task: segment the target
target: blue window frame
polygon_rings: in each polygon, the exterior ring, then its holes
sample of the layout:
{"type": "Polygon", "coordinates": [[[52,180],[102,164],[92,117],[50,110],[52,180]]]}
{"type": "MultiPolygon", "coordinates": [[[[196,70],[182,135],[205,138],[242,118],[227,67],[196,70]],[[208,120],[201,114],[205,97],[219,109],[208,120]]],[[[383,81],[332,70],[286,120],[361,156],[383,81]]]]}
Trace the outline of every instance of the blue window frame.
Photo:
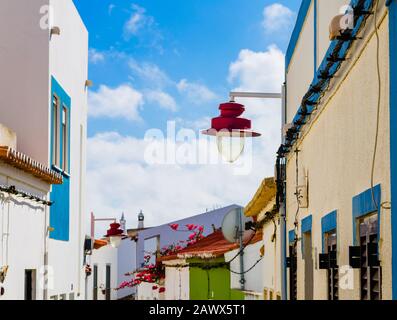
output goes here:
{"type": "MultiPolygon", "coordinates": [[[[378,213],[378,230],[380,231],[380,210],[379,210],[381,202],[381,186],[380,184],[374,187],[374,195],[375,201],[378,206],[378,209],[375,205],[372,197],[372,193],[371,188],[362,193],[354,197],[353,198],[353,243],[357,246],[359,243],[357,235],[358,226],[358,222],[360,218],[374,213],[378,213]]],[[[380,235],[379,231],[378,235],[380,235]]]]}
{"type": "Polygon", "coordinates": [[[312,214],[301,220],[301,243],[302,259],[304,256],[304,234],[312,231],[312,214]]]}
{"type": "Polygon", "coordinates": [[[337,211],[333,211],[321,219],[322,235],[322,252],[325,253],[325,236],[330,233],[337,230],[337,211]]]}
{"type": "Polygon", "coordinates": [[[50,151],[51,159],[50,159],[53,169],[59,171],[63,176],[63,184],[59,185],[53,185],[50,198],[54,203],[50,209],[50,226],[55,229],[49,234],[51,239],[63,241],[69,241],[70,205],[70,178],[69,174],[70,170],[70,121],[71,101],[70,97],[65,91],[56,79],[52,76],[51,83],[51,106],[50,110],[51,122],[51,147],[50,151]]]}

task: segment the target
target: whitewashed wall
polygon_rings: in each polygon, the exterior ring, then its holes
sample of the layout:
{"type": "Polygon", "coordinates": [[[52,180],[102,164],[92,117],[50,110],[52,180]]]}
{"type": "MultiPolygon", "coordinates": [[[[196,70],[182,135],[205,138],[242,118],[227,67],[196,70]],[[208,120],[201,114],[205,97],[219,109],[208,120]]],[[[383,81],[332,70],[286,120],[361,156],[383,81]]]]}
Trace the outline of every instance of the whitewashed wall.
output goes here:
{"type": "MultiPolygon", "coordinates": [[[[136,262],[136,242],[129,239],[124,239],[121,243],[118,249],[118,253],[117,270],[118,276],[117,285],[120,285],[122,282],[131,280],[131,276],[125,276],[125,274],[131,272],[135,270],[136,262]]],[[[136,290],[132,288],[125,288],[117,291],[117,298],[120,299],[125,297],[130,296],[136,293],[136,290]]]]}
{"type": "MultiPolygon", "coordinates": [[[[104,288],[106,285],[106,266],[110,264],[111,270],[111,300],[117,300],[117,291],[113,289],[118,288],[118,249],[114,248],[109,245],[107,245],[98,249],[94,250],[92,255],[90,258],[90,264],[93,272],[95,264],[98,268],[98,300],[105,300],[105,296],[99,288],[102,284],[104,288]]],[[[94,278],[93,273],[88,277],[87,294],[87,299],[92,301],[93,297],[93,282],[94,278]]]]}
{"type": "MultiPolygon", "coordinates": [[[[4,193],[0,192],[0,267],[8,264],[9,268],[4,284],[0,284],[5,290],[5,295],[0,298],[0,300],[24,300],[25,276],[25,269],[31,269],[36,270],[36,299],[43,299],[42,273],[43,271],[46,233],[48,224],[48,216],[49,208],[41,204],[4,193]]],[[[0,185],[16,186],[17,189],[45,198],[51,186],[34,177],[10,166],[0,162],[0,185]]]]}
{"type": "Polygon", "coordinates": [[[165,290],[166,288],[165,295],[165,300],[189,300],[190,292],[190,284],[189,267],[179,268],[172,267],[172,265],[184,264],[186,262],[183,260],[176,260],[171,263],[165,263],[166,267],[165,290]]]}
{"type": "Polygon", "coordinates": [[[0,122],[16,132],[19,142],[19,150],[43,164],[47,164],[49,157],[48,145],[49,137],[49,117],[48,113],[49,101],[49,31],[40,27],[40,22],[44,15],[40,13],[40,8],[49,4],[49,0],[1,0],[0,5],[0,90],[0,111],[1,117],[0,122]]]}
{"type": "MultiPolygon", "coordinates": [[[[376,68],[376,45],[373,33],[372,22],[368,22],[364,38],[354,45],[348,60],[341,69],[338,77],[324,98],[318,114],[308,126],[297,146],[300,150],[299,157],[300,184],[304,184],[303,177],[307,174],[309,181],[309,208],[300,210],[298,217],[299,222],[309,214],[313,214],[313,258],[315,262],[314,279],[314,299],[327,299],[327,288],[326,271],[318,269],[318,257],[314,252],[320,253],[322,248],[321,233],[321,217],[337,209],[338,247],[338,260],[339,266],[349,265],[349,246],[353,244],[352,205],[352,198],[370,188],[370,181],[375,128],[377,97],[376,68]]],[[[389,129],[389,59],[388,16],[384,16],[387,7],[380,4],[379,20],[381,24],[379,32],[380,36],[380,60],[382,88],[379,141],[374,183],[381,184],[382,201],[390,201],[390,162],[389,129]]],[[[380,258],[382,262],[382,291],[383,299],[391,299],[391,252],[390,211],[382,209],[380,231],[380,258]]],[[[297,206],[295,193],[295,153],[288,157],[287,170],[287,188],[287,230],[292,230],[297,206]]],[[[299,241],[298,246],[298,299],[304,299],[304,262],[299,241]]],[[[354,290],[340,289],[340,299],[359,299],[359,270],[354,270],[354,290]]],[[[290,86],[301,80],[298,76],[290,81],[290,86]]]]}
{"type": "MultiPolygon", "coordinates": [[[[264,267],[262,259],[252,270],[245,274],[245,278],[246,282],[245,287],[245,291],[257,293],[262,295],[263,291],[263,273],[262,271],[264,267]]],[[[247,246],[244,251],[244,271],[246,271],[250,268],[257,262],[260,257],[260,249],[264,243],[261,241],[254,244],[247,246]]],[[[233,289],[240,290],[240,275],[234,274],[236,273],[231,273],[231,288],[233,289]]],[[[230,263],[230,269],[236,272],[240,272],[240,255],[230,263]]],[[[239,251],[238,249],[225,253],[225,261],[227,262],[234,258],[239,251]]]]}
{"type": "MultiPolygon", "coordinates": [[[[83,298],[84,290],[83,247],[86,215],[85,204],[85,181],[86,155],[85,151],[86,143],[87,101],[87,92],[85,86],[88,69],[88,32],[79,14],[72,1],[68,0],[50,0],[50,5],[53,9],[53,24],[62,30],[59,36],[55,35],[51,39],[49,49],[49,74],[54,76],[71,98],[72,104],[71,108],[70,149],[70,240],[66,242],[50,240],[49,247],[49,264],[54,268],[54,288],[49,290],[49,296],[71,292],[75,292],[77,297],[83,298]]],[[[50,95],[50,87],[47,94],[50,95]]]]}

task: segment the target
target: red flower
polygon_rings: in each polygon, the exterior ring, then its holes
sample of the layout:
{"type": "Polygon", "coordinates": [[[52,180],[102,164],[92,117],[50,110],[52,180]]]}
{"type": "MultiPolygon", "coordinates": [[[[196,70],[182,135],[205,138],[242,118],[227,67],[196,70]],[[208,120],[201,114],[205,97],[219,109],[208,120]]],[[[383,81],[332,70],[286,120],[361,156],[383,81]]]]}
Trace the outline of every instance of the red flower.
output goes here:
{"type": "Polygon", "coordinates": [[[190,235],[189,238],[191,240],[195,239],[196,235],[195,233],[194,233],[190,235]]]}
{"type": "Polygon", "coordinates": [[[205,231],[204,230],[204,227],[202,226],[201,226],[197,229],[201,232],[205,231]]]}
{"type": "Polygon", "coordinates": [[[187,224],[186,226],[189,231],[191,231],[195,229],[197,227],[195,225],[191,224],[187,224]]]}
{"type": "Polygon", "coordinates": [[[171,224],[170,227],[175,231],[179,228],[179,224],[171,224]]]}
{"type": "Polygon", "coordinates": [[[153,285],[152,290],[157,290],[158,288],[158,286],[154,286],[153,285]]]}
{"type": "Polygon", "coordinates": [[[162,286],[159,290],[159,293],[161,293],[165,292],[165,288],[163,287],[162,286]]]}

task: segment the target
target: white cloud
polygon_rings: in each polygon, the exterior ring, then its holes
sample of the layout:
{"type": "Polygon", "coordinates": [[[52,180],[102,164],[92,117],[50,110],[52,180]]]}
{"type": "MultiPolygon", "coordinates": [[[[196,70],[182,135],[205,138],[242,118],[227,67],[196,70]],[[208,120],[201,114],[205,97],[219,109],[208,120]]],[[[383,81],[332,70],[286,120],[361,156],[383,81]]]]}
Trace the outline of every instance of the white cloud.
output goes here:
{"type": "MultiPolygon", "coordinates": [[[[255,52],[247,49],[241,50],[237,60],[230,64],[228,80],[236,86],[233,90],[247,92],[280,92],[284,79],[284,75],[285,55],[274,45],[268,47],[266,51],[255,52]]],[[[237,98],[237,102],[244,104],[247,108],[243,116],[252,120],[252,127],[254,131],[260,132],[263,135],[257,139],[260,151],[258,155],[263,163],[267,171],[274,167],[277,150],[281,142],[281,100],[275,99],[259,99],[237,98]]]]}
{"type": "Polygon", "coordinates": [[[173,97],[167,93],[159,90],[150,90],[146,92],[145,93],[145,97],[149,102],[153,103],[157,103],[160,107],[161,108],[175,112],[176,110],[177,112],[177,105],[173,97]]]}
{"type": "Polygon", "coordinates": [[[190,82],[186,79],[182,79],[176,84],[177,88],[180,93],[185,94],[190,101],[191,102],[195,104],[198,104],[206,102],[213,100],[217,98],[217,95],[204,85],[198,83],[190,82]]]}
{"type": "MultiPolygon", "coordinates": [[[[122,211],[126,213],[128,227],[136,227],[136,216],[140,209],[144,209],[146,226],[157,225],[203,212],[215,205],[229,205],[234,203],[245,205],[250,201],[263,178],[274,174],[276,151],[280,143],[281,102],[277,100],[240,99],[247,107],[246,116],[253,120],[253,128],[262,133],[262,137],[256,139],[254,143],[252,172],[243,176],[234,175],[233,168],[227,165],[148,165],[144,159],[144,153],[147,143],[143,140],[113,132],[98,134],[88,139],[88,165],[87,172],[88,194],[88,209],[94,211],[98,217],[112,216],[119,217],[122,211]]],[[[242,50],[236,60],[230,65],[229,80],[238,90],[255,91],[279,91],[283,81],[284,67],[284,55],[276,46],[270,46],[267,51],[261,52],[242,50]]],[[[203,118],[196,121],[176,119],[179,125],[186,126],[197,130],[208,128],[210,118],[203,118]]],[[[186,82],[182,82],[179,87],[186,89],[186,82]]]]}
{"type": "Polygon", "coordinates": [[[102,84],[96,92],[90,92],[88,97],[89,111],[89,116],[93,117],[114,118],[124,118],[131,121],[140,121],[139,111],[144,102],[142,94],[126,83],[115,88],[111,88],[102,84]]]}
{"type": "MultiPolygon", "coordinates": [[[[140,209],[144,210],[146,226],[152,226],[204,212],[215,205],[225,206],[235,203],[245,204],[251,199],[264,175],[272,175],[274,168],[265,169],[261,159],[256,162],[254,170],[249,175],[243,176],[234,175],[230,165],[149,165],[144,160],[144,150],[148,143],[143,140],[110,132],[96,135],[88,139],[88,169],[87,173],[88,193],[88,210],[95,212],[97,217],[112,216],[119,217],[122,211],[126,213],[128,227],[136,227],[136,216],[140,209]]],[[[98,232],[105,232],[98,227],[98,232]]]]}
{"type": "Polygon", "coordinates": [[[289,9],[289,8],[278,3],[273,4],[268,6],[264,8],[263,15],[263,20],[262,24],[264,29],[268,33],[277,31],[282,32],[289,28],[293,25],[293,21],[295,16],[294,12],[289,9]]]}
{"type": "Polygon", "coordinates": [[[145,14],[146,12],[147,11],[143,8],[133,3],[132,7],[133,11],[124,26],[124,28],[125,36],[128,37],[132,35],[136,35],[140,29],[144,27],[147,24],[152,24],[154,19],[150,17],[145,14]]]}
{"type": "Polygon", "coordinates": [[[237,60],[230,65],[229,70],[229,74],[228,81],[234,83],[238,83],[238,90],[254,91],[265,92],[263,91],[278,92],[281,90],[281,86],[284,80],[284,55],[280,49],[274,45],[268,47],[267,51],[256,52],[248,49],[241,50],[237,60]]]}
{"type": "Polygon", "coordinates": [[[155,64],[146,62],[139,63],[135,60],[131,58],[128,62],[128,65],[132,72],[138,76],[145,81],[148,85],[156,87],[163,87],[172,83],[167,74],[162,70],[155,64]]]}
{"type": "Polygon", "coordinates": [[[96,64],[105,60],[105,54],[102,52],[100,52],[93,48],[92,47],[89,51],[89,61],[94,64],[96,64]]]}

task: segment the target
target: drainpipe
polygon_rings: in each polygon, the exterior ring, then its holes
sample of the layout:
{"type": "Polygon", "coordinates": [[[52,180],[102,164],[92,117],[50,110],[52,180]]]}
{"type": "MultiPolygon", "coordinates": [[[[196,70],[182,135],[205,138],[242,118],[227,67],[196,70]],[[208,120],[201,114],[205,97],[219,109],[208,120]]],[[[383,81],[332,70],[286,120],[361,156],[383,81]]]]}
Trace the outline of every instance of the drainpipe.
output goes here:
{"type": "Polygon", "coordinates": [[[243,240],[244,230],[243,221],[243,217],[244,211],[243,213],[243,208],[240,208],[239,213],[239,241],[240,249],[239,247],[240,253],[240,259],[239,257],[240,265],[240,287],[243,292],[245,289],[245,285],[244,266],[244,245],[243,240]]]}
{"type": "MultiPolygon", "coordinates": [[[[282,181],[278,181],[282,186],[282,194],[278,195],[281,197],[280,210],[280,226],[281,236],[280,245],[281,253],[280,255],[281,259],[280,263],[281,287],[281,296],[282,300],[287,300],[287,268],[286,259],[287,255],[286,248],[287,237],[286,224],[286,191],[285,193],[286,186],[285,182],[286,178],[286,162],[285,165],[284,174],[281,174],[282,181]]],[[[285,82],[282,87],[282,119],[281,140],[284,144],[284,141],[283,127],[286,123],[286,108],[287,104],[286,99],[286,95],[287,87],[285,82]]],[[[281,173],[281,170],[278,171],[281,173]]]]}

